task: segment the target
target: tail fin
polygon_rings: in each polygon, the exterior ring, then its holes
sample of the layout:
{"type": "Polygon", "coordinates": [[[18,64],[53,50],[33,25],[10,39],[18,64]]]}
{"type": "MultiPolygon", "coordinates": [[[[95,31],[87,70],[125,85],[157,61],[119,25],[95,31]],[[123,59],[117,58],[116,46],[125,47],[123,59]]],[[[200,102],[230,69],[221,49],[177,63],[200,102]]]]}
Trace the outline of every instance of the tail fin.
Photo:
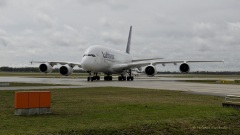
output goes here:
{"type": "Polygon", "coordinates": [[[132,26],[130,26],[130,29],[128,39],[126,51],[126,53],[130,54],[130,50],[131,40],[132,26]]]}

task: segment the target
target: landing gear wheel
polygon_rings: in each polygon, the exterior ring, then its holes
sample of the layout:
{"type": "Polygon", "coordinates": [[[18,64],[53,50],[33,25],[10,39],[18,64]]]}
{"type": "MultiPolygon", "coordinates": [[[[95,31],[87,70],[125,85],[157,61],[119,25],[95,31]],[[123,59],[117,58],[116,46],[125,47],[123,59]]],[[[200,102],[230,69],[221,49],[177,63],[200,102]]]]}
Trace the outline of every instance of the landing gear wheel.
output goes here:
{"type": "Polygon", "coordinates": [[[120,81],[126,81],[127,77],[126,79],[126,76],[119,76],[118,79],[120,81]]]}
{"type": "Polygon", "coordinates": [[[112,81],[112,76],[104,76],[104,80],[107,81],[112,81]]]}
{"type": "Polygon", "coordinates": [[[134,77],[132,76],[132,72],[131,68],[128,72],[129,76],[127,77],[127,81],[133,81],[134,79],[134,77]]]}
{"type": "Polygon", "coordinates": [[[128,76],[127,79],[127,81],[133,81],[134,79],[134,77],[132,76],[128,76]]]}

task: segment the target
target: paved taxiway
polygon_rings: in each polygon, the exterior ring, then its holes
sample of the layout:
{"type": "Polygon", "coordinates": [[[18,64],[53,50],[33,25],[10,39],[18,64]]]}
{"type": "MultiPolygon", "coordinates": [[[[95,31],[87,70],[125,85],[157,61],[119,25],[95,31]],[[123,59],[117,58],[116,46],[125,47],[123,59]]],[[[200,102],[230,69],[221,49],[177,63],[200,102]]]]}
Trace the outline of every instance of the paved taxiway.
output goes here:
{"type": "Polygon", "coordinates": [[[232,95],[240,95],[240,85],[217,84],[192,83],[186,82],[181,82],[177,80],[204,80],[217,79],[215,78],[182,78],[160,77],[149,78],[145,77],[135,77],[135,81],[116,81],[116,77],[115,80],[108,82],[110,81],[101,81],[87,82],[86,79],[74,78],[73,79],[69,78],[39,78],[17,77],[0,77],[0,82],[16,82],[33,83],[56,84],[62,84],[71,85],[69,86],[48,86],[14,87],[0,87],[0,90],[18,90],[41,89],[47,89],[70,88],[74,88],[97,87],[106,87],[104,86],[122,87],[143,88],[154,89],[175,90],[184,91],[192,93],[206,94],[210,95],[214,95],[223,96],[231,94],[232,95]]]}

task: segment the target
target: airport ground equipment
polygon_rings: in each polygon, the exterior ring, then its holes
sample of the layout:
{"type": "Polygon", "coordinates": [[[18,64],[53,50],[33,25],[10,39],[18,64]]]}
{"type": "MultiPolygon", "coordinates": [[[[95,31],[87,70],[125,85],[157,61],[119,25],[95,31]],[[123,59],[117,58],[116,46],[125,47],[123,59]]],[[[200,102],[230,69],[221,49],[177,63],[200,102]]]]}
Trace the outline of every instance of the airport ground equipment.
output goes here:
{"type": "Polygon", "coordinates": [[[225,100],[223,104],[222,102],[222,106],[225,107],[229,107],[234,108],[238,110],[240,110],[240,96],[234,95],[227,95],[226,97],[225,95],[225,100]]]}
{"type": "Polygon", "coordinates": [[[28,91],[24,92],[15,92],[15,115],[34,115],[45,114],[49,114],[50,112],[51,96],[51,92],[49,91],[28,91]]]}

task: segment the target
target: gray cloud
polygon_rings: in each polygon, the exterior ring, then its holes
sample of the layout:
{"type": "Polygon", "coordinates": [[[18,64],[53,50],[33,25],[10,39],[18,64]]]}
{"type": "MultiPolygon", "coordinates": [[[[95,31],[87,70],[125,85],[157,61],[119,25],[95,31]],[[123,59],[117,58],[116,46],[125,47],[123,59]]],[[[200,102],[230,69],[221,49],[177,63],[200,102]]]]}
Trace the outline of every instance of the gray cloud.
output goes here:
{"type": "MultiPolygon", "coordinates": [[[[134,58],[140,58],[163,57],[167,60],[191,59],[192,60],[220,60],[224,59],[226,61],[224,65],[218,64],[194,64],[192,70],[239,70],[240,64],[239,65],[240,56],[238,55],[240,50],[240,19],[239,10],[240,2],[237,0],[219,0],[216,4],[216,0],[206,0],[202,1],[194,0],[184,0],[180,1],[176,0],[169,1],[159,0],[153,0],[149,1],[137,0],[130,1],[124,0],[108,0],[104,1],[94,0],[64,0],[60,1],[54,0],[49,1],[45,0],[40,1],[24,0],[19,1],[7,0],[0,0],[0,7],[1,12],[0,17],[0,57],[8,56],[7,60],[2,60],[0,66],[29,66],[28,60],[53,60],[72,61],[79,62],[85,49],[90,46],[95,44],[102,45],[124,51],[126,46],[129,26],[133,24],[133,30],[131,52],[134,58]]],[[[165,67],[157,66],[162,70],[177,70],[177,67],[170,65],[165,67]]]]}
{"type": "Polygon", "coordinates": [[[0,0],[0,8],[3,7],[5,7],[7,4],[7,0],[0,0]]]}
{"type": "Polygon", "coordinates": [[[77,2],[79,2],[81,4],[93,7],[97,6],[101,6],[103,8],[108,7],[112,9],[118,10],[121,9],[119,10],[127,9],[128,7],[126,3],[129,3],[129,1],[125,0],[103,0],[105,1],[94,0],[88,1],[90,0],[83,0],[79,1],[77,0],[77,2]]]}

